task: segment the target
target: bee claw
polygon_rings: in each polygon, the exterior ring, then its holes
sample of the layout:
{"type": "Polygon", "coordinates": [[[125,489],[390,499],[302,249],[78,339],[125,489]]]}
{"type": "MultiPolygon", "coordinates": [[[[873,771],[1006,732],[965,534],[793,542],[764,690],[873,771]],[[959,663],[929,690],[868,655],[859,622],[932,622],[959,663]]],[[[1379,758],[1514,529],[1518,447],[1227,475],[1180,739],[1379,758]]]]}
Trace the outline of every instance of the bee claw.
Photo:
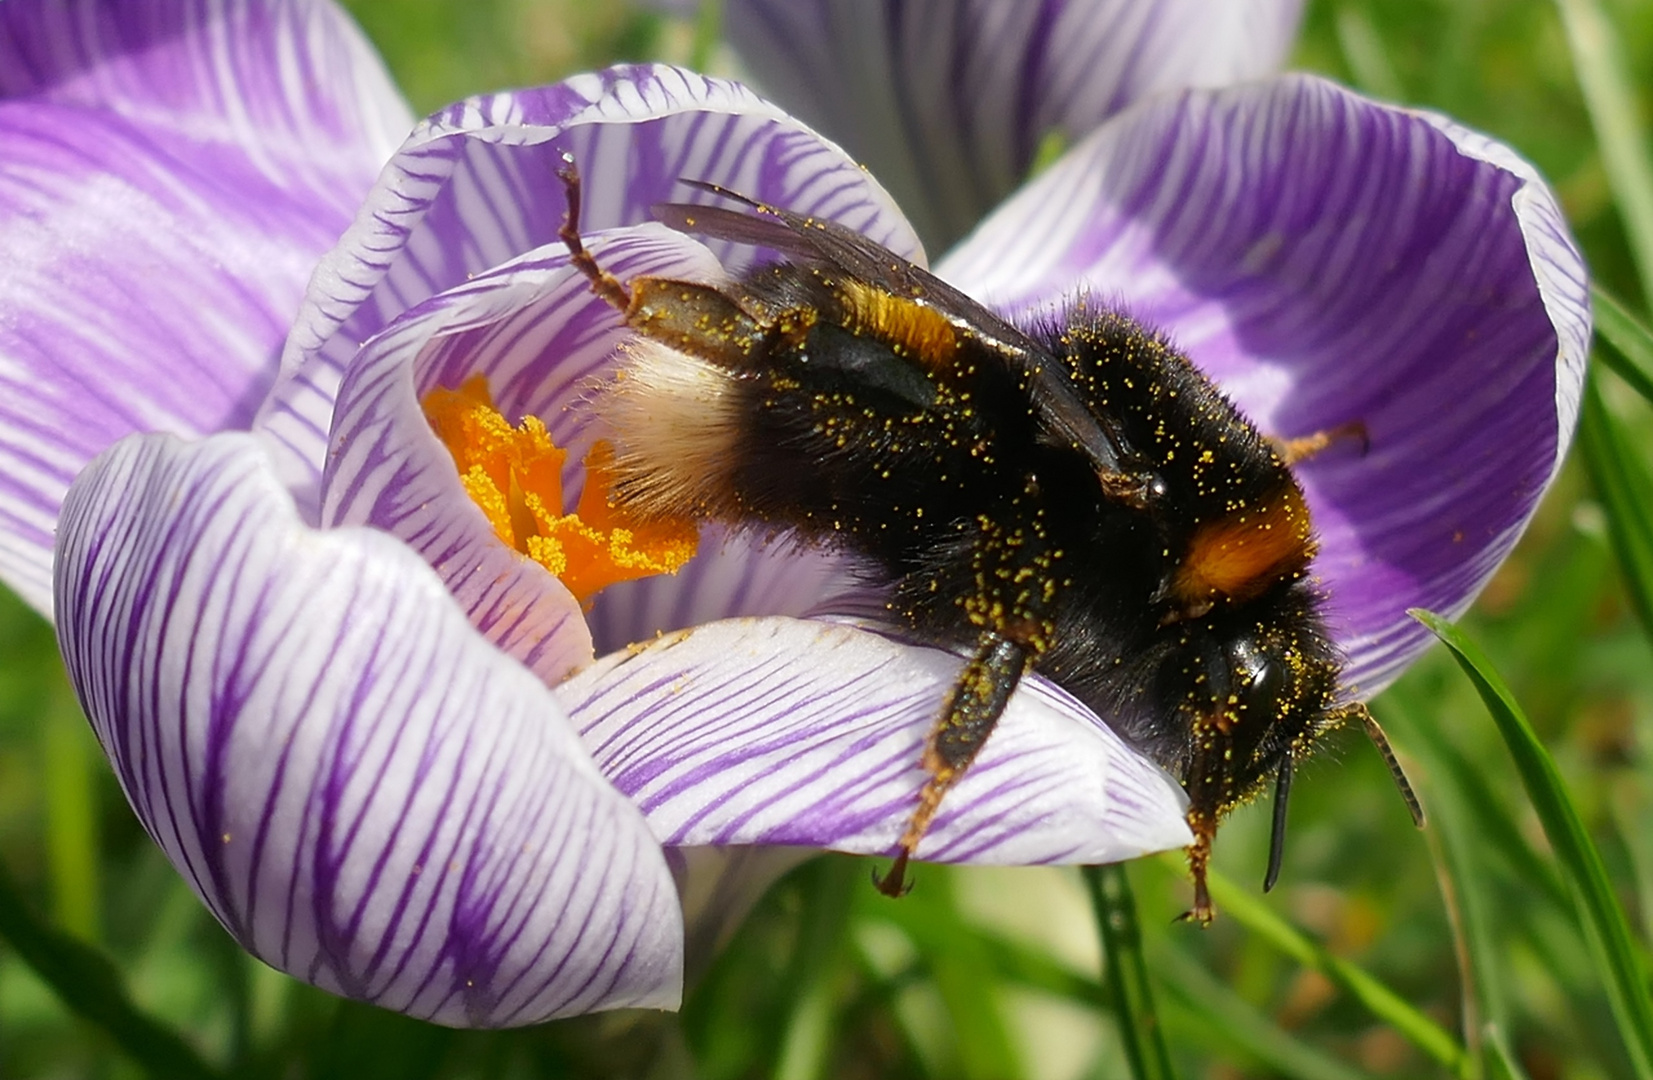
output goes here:
{"type": "Polygon", "coordinates": [[[912,889],[914,883],[906,880],[905,875],[908,858],[908,853],[904,848],[897,856],[888,873],[881,876],[875,867],[871,874],[872,883],[879,892],[893,899],[898,899],[908,894],[912,889]]]}
{"type": "Polygon", "coordinates": [[[1215,919],[1215,910],[1207,900],[1203,902],[1197,899],[1194,907],[1175,917],[1172,923],[1195,923],[1202,929],[1207,929],[1215,919]]]}

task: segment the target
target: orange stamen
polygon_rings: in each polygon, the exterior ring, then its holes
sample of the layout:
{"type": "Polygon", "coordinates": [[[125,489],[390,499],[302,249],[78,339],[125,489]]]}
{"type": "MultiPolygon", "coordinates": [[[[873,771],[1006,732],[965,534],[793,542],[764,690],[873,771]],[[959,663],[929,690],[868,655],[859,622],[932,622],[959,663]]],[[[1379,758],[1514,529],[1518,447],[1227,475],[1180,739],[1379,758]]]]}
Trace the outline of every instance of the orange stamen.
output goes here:
{"type": "Polygon", "coordinates": [[[529,415],[514,428],[494,407],[485,377],[476,374],[457,390],[438,388],[426,395],[421,405],[435,433],[452,454],[465,491],[483,511],[499,540],[554,573],[584,606],[600,590],[615,582],[677,571],[694,555],[698,539],[694,524],[685,520],[634,522],[610,502],[613,450],[599,439],[585,457],[586,483],[577,509],[564,514],[561,469],[568,455],[553,443],[542,421],[529,415]]]}

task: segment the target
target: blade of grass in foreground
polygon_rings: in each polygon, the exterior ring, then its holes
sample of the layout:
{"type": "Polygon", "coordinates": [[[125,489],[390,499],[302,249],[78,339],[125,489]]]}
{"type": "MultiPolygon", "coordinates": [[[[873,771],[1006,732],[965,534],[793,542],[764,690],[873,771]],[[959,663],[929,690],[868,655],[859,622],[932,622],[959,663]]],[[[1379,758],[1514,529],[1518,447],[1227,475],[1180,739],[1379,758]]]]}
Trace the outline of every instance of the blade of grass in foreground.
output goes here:
{"type": "Polygon", "coordinates": [[[1646,399],[1653,402],[1653,334],[1636,319],[1614,296],[1597,286],[1592,286],[1592,302],[1598,343],[1608,346],[1597,351],[1599,360],[1646,399]]]}
{"type": "MultiPolygon", "coordinates": [[[[1463,1015],[1462,1034],[1470,1054],[1478,1050],[1484,1025],[1502,1023],[1508,1018],[1503,959],[1492,931],[1490,915],[1491,901],[1484,891],[1490,886],[1483,852],[1490,838],[1472,823],[1472,813],[1451,769],[1433,752],[1437,746],[1427,744],[1420,755],[1430,780],[1428,806],[1431,828],[1425,831],[1451,928],[1460,971],[1463,1015]]],[[[1401,724],[1389,724],[1390,731],[1429,731],[1439,736],[1438,726],[1422,714],[1422,706],[1402,687],[1384,698],[1383,719],[1401,719],[1401,724]]]]}
{"type": "Polygon", "coordinates": [[[1609,535],[1632,605],[1647,634],[1653,635],[1653,484],[1603,400],[1593,377],[1587,379],[1582,404],[1579,444],[1587,470],[1607,517],[1609,535]]]}
{"type": "MultiPolygon", "coordinates": [[[[1215,870],[1208,872],[1208,886],[1220,916],[1234,919],[1301,964],[1321,973],[1432,1059],[1460,1078],[1470,1078],[1474,1073],[1474,1062],[1451,1034],[1359,966],[1335,956],[1275,913],[1268,905],[1215,870]]],[[[1165,856],[1167,866],[1173,857],[1165,856]]]]}
{"type": "Polygon", "coordinates": [[[1411,612],[1446,644],[1481,696],[1513,756],[1529,797],[1559,862],[1586,941],[1595,962],[1636,1075],[1644,1080],[1653,1080],[1653,1001],[1649,997],[1646,975],[1637,957],[1626,919],[1614,895],[1600,855],[1581,822],[1553,761],[1510,693],[1480,650],[1452,624],[1427,611],[1411,612]]]}
{"type": "Polygon", "coordinates": [[[50,986],[69,1008],[109,1035],[122,1050],[158,1080],[210,1080],[218,1076],[174,1031],[141,1012],[128,998],[118,973],[104,954],[51,927],[32,912],[8,873],[0,866],[0,939],[4,939],[41,979],[50,986]]]}
{"type": "Polygon", "coordinates": [[[1143,952],[1135,905],[1123,863],[1103,866],[1085,866],[1081,870],[1089,893],[1103,945],[1106,978],[1114,1003],[1118,1025],[1135,1080],[1173,1080],[1174,1074],[1153,1000],[1143,952]]]}
{"type": "Polygon", "coordinates": [[[1543,859],[1524,837],[1488,778],[1444,733],[1441,725],[1420,715],[1417,695],[1404,682],[1388,690],[1381,701],[1386,724],[1390,718],[1397,718],[1408,735],[1408,747],[1424,760],[1436,782],[1459,802],[1470,823],[1468,831],[1480,849],[1500,857],[1517,877],[1565,914],[1571,911],[1569,895],[1552,865],[1543,859]]]}

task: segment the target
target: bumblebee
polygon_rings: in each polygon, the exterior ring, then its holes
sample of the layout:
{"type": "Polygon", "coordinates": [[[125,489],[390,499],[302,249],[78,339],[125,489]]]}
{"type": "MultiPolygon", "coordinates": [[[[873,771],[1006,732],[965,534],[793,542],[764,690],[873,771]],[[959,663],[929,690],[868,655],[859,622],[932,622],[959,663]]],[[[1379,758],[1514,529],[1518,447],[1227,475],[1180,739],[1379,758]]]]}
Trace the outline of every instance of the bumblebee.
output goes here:
{"type": "Polygon", "coordinates": [[[1220,818],[1274,780],[1274,827],[1265,890],[1278,878],[1293,770],[1324,734],[1356,716],[1363,720],[1420,816],[1382,735],[1361,704],[1342,701],[1341,660],[1324,627],[1323,599],[1308,574],[1317,546],[1308,507],[1288,460],[1323,441],[1270,442],[1169,341],[1120,313],[1076,300],[1064,317],[1021,330],[918,266],[845,227],[762,204],[712,185],[683,181],[743,207],[657,205],[655,216],[677,230],[772,249],[787,258],[725,283],[613,277],[585,250],[579,235],[580,179],[565,156],[568,214],[560,234],[576,266],[636,334],[621,373],[601,399],[616,442],[614,502],[636,517],[712,520],[850,552],[886,591],[890,616],[910,635],[968,657],[932,728],[921,762],[927,778],[880,890],[901,895],[908,863],[947,792],[970,767],[1023,676],[1032,669],[1060,684],[1181,781],[1188,795],[1195,922],[1213,918],[1205,873],[1220,818]]]}

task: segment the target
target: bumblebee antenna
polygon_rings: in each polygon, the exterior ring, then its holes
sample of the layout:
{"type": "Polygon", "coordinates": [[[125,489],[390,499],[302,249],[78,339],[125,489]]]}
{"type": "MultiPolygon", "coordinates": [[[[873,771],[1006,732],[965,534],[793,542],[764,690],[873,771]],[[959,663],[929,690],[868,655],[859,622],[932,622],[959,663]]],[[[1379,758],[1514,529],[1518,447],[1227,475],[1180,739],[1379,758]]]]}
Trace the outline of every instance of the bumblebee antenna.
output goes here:
{"type": "Polygon", "coordinates": [[[1388,738],[1376,719],[1363,702],[1348,707],[1348,711],[1357,714],[1361,719],[1368,736],[1383,758],[1406,805],[1415,826],[1421,829],[1425,824],[1425,814],[1420,801],[1399,762],[1388,738]]]}
{"type": "Polygon", "coordinates": [[[1263,892],[1271,891],[1278,879],[1282,864],[1287,821],[1288,800],[1294,772],[1294,756],[1289,748],[1277,773],[1276,788],[1273,803],[1273,814],[1270,847],[1267,869],[1263,885],[1263,892]]]}

